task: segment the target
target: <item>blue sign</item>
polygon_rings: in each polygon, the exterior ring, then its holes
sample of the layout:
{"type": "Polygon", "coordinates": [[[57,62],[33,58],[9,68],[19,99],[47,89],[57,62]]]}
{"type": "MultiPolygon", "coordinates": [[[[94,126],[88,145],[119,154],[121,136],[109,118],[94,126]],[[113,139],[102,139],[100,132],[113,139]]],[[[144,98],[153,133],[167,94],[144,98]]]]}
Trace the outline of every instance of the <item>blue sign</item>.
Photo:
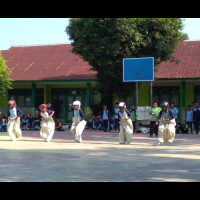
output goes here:
{"type": "Polygon", "coordinates": [[[128,82],[147,81],[154,81],[154,57],[147,57],[143,58],[124,58],[123,61],[123,82],[128,82]]]}

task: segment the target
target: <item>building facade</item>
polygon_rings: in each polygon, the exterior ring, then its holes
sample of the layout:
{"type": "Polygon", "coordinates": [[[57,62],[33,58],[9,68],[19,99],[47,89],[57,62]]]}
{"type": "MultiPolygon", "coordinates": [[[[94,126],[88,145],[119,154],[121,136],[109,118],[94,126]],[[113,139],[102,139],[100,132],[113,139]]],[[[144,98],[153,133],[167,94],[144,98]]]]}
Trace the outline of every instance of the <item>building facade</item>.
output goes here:
{"type": "MultiPolygon", "coordinates": [[[[24,110],[24,112],[29,112],[33,114],[41,103],[47,103],[51,102],[56,108],[58,117],[64,122],[71,120],[72,112],[67,105],[75,100],[80,100],[82,103],[82,107],[88,106],[92,106],[100,104],[102,100],[101,94],[97,92],[96,88],[98,83],[96,79],[96,72],[90,70],[90,66],[79,56],[72,53],[72,46],[69,44],[62,44],[60,45],[30,46],[11,47],[7,50],[1,51],[3,57],[11,72],[10,78],[13,79],[13,89],[7,91],[7,95],[0,99],[0,109],[5,113],[8,100],[13,99],[17,101],[18,106],[24,110]]],[[[185,116],[185,107],[195,101],[200,103],[200,41],[181,41],[173,54],[174,62],[169,61],[161,63],[158,69],[155,73],[155,80],[153,83],[153,101],[157,101],[159,104],[163,101],[173,102],[179,110],[179,120],[182,121],[185,116]]],[[[138,96],[138,106],[150,106],[150,83],[146,82],[139,87],[138,96]]],[[[128,105],[135,104],[136,98],[135,89],[126,102],[128,105]]],[[[136,83],[132,83],[134,89],[136,83]]]]}

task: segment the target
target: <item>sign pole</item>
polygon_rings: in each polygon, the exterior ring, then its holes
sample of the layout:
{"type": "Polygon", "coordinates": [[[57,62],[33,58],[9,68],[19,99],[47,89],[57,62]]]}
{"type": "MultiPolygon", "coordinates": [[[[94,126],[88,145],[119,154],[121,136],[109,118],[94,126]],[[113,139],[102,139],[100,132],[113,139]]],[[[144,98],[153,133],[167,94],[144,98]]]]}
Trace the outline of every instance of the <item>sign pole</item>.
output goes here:
{"type": "MultiPolygon", "coordinates": [[[[136,83],[136,112],[137,114],[138,104],[138,80],[136,83]]],[[[137,115],[136,117],[136,126],[135,133],[138,129],[138,124],[137,115]]]]}
{"type": "Polygon", "coordinates": [[[153,102],[152,103],[153,95],[152,84],[152,80],[150,83],[150,106],[152,106],[153,102]]]}

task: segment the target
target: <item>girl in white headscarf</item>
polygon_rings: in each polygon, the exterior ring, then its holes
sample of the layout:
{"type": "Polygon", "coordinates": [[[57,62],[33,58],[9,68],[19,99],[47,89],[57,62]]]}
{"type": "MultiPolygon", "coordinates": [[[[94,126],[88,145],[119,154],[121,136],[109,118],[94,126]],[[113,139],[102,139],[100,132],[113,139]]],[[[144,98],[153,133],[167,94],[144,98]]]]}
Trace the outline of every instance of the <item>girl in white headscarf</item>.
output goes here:
{"type": "Polygon", "coordinates": [[[119,115],[120,123],[119,121],[120,126],[119,139],[119,143],[122,144],[130,144],[132,138],[133,132],[133,127],[132,120],[129,118],[131,118],[131,114],[126,108],[126,106],[124,102],[120,102],[119,105],[119,110],[120,108],[118,115],[119,115]]]}
{"type": "Polygon", "coordinates": [[[85,117],[83,112],[81,108],[80,109],[81,105],[81,102],[79,101],[74,101],[73,104],[74,105],[70,104],[68,105],[73,109],[74,113],[74,117],[72,119],[72,123],[71,128],[70,130],[74,137],[75,142],[81,143],[82,141],[82,133],[85,127],[86,123],[85,119],[84,121],[84,117],[85,117]]]}

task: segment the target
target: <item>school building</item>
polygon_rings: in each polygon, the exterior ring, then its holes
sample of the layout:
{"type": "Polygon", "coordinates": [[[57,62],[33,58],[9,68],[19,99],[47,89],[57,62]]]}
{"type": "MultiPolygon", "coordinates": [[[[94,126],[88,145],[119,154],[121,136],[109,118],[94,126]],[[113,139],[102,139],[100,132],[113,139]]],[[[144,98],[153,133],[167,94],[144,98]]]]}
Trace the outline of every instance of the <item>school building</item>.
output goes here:
{"type": "MultiPolygon", "coordinates": [[[[96,90],[97,83],[96,72],[90,70],[90,66],[78,55],[73,54],[71,44],[58,44],[54,45],[34,46],[13,46],[7,50],[0,51],[11,72],[10,78],[13,79],[13,89],[7,91],[7,95],[0,99],[0,109],[5,113],[8,100],[15,99],[18,105],[25,113],[29,112],[33,114],[40,104],[50,102],[56,106],[59,113],[59,118],[64,122],[70,121],[72,116],[72,112],[67,105],[75,100],[80,100],[82,103],[82,107],[100,104],[103,96],[96,90]]],[[[161,63],[158,69],[155,73],[155,80],[153,83],[153,101],[160,103],[163,101],[173,102],[179,110],[180,115],[180,120],[184,119],[185,113],[185,107],[189,104],[194,101],[200,102],[200,41],[181,41],[173,54],[174,62],[169,61],[161,63]]],[[[138,106],[150,106],[150,83],[146,82],[139,88],[138,97],[138,106]]],[[[135,104],[135,92],[134,92],[126,102],[128,105],[135,104]]],[[[135,87],[135,82],[132,86],[135,87]]]]}

